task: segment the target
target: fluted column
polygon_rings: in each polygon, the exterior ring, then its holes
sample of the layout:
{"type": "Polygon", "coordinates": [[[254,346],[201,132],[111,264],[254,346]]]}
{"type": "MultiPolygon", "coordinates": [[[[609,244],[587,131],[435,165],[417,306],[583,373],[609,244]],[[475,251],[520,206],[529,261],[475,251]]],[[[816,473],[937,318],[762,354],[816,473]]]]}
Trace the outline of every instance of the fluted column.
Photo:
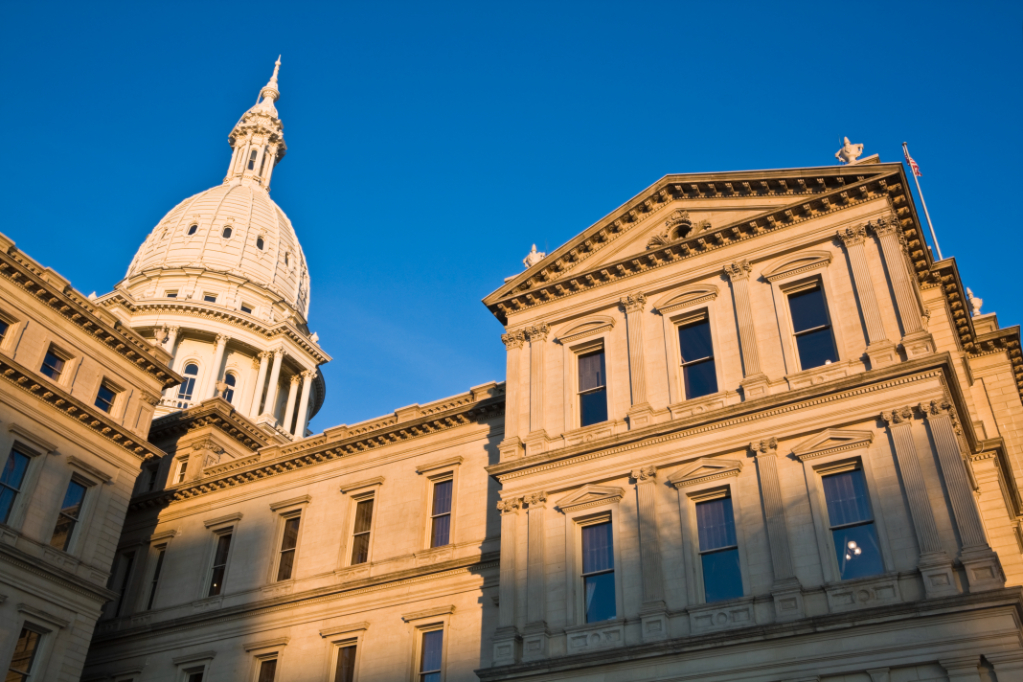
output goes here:
{"type": "Polygon", "coordinates": [[[545,379],[545,354],[546,342],[549,331],[548,325],[543,324],[526,329],[525,333],[530,343],[530,417],[529,426],[531,432],[544,430],[544,401],[545,379]]]}
{"type": "Polygon", "coordinates": [[[526,625],[523,631],[524,657],[547,657],[549,633],[546,626],[545,551],[545,537],[546,533],[545,516],[547,495],[544,491],[524,496],[523,500],[527,506],[527,559],[526,592],[527,602],[526,625]]]}
{"type": "Polygon", "coordinates": [[[249,413],[249,417],[256,418],[260,413],[260,411],[270,355],[270,351],[263,351],[258,354],[259,362],[259,368],[252,402],[249,413]]]}
{"type": "Polygon", "coordinates": [[[220,381],[221,368],[226,348],[227,343],[230,337],[222,334],[217,334],[216,339],[215,353],[210,375],[209,375],[202,400],[210,399],[215,395],[217,383],[220,381]]]}
{"type": "Polygon", "coordinates": [[[622,298],[619,303],[626,313],[631,394],[631,404],[635,406],[647,404],[642,323],[646,299],[642,293],[637,293],[622,298]]]}
{"type": "Polygon", "coordinates": [[[871,361],[872,368],[894,363],[898,360],[894,345],[886,336],[878,302],[869,269],[864,244],[867,237],[864,224],[838,231],[838,236],[845,245],[851,268],[853,280],[866,328],[868,340],[867,354],[871,361]]]}
{"type": "Polygon", "coordinates": [[[971,592],[1003,588],[1006,580],[997,557],[988,544],[981,517],[966,471],[966,465],[961,454],[955,428],[952,421],[952,404],[945,400],[933,400],[919,405],[921,411],[927,419],[935,445],[942,473],[963,547],[960,554],[960,559],[966,569],[971,592]]]}
{"type": "Polygon", "coordinates": [[[519,497],[512,497],[498,501],[497,507],[501,515],[501,539],[499,593],[499,626],[494,635],[494,665],[505,665],[518,662],[521,654],[521,643],[516,625],[517,538],[517,534],[523,500],[519,497]]]}
{"type": "Polygon", "coordinates": [[[941,544],[912,432],[913,409],[907,406],[887,412],[881,412],[881,418],[886,422],[893,444],[896,458],[908,501],[920,552],[918,567],[921,572],[927,598],[958,594],[951,563],[941,544]]]}
{"type": "Polygon", "coordinates": [[[904,335],[909,336],[924,332],[920,308],[914,292],[907,265],[903,253],[903,236],[898,222],[893,218],[881,218],[870,225],[878,238],[895,295],[895,300],[904,335]]]}
{"type": "Polygon", "coordinates": [[[299,392],[299,388],[302,378],[300,374],[296,374],[291,376],[289,384],[289,391],[286,403],[286,411],[282,426],[285,430],[290,432],[299,392]]]}
{"type": "Polygon", "coordinates": [[[792,560],[777,460],[777,438],[769,438],[750,443],[750,447],[756,462],[773,572],[772,592],[777,618],[781,620],[800,618],[803,614],[803,604],[801,586],[795,574],[792,560]]]}
{"type": "Polygon", "coordinates": [[[265,404],[263,410],[263,414],[274,416],[281,366],[286,353],[284,350],[279,348],[273,351],[274,357],[269,379],[265,404]]]}
{"type": "Polygon", "coordinates": [[[174,354],[175,356],[177,340],[178,340],[179,326],[167,326],[168,336],[164,344],[167,350],[173,358],[174,354]]]}
{"type": "Polygon", "coordinates": [[[629,475],[636,481],[637,493],[640,558],[643,602],[640,609],[641,631],[644,642],[667,639],[668,629],[662,568],[662,557],[659,539],[659,531],[656,507],[657,475],[656,468],[651,466],[634,469],[629,475]]]}
{"type": "Polygon", "coordinates": [[[522,350],[525,340],[525,333],[521,330],[515,330],[502,335],[502,340],[506,347],[507,354],[506,363],[507,370],[506,377],[505,438],[500,446],[501,460],[518,458],[522,453],[522,433],[520,429],[521,362],[522,350]]]}
{"type": "MultiPolygon", "coordinates": [[[[293,435],[297,438],[303,438],[309,421],[309,403],[312,384],[317,374],[316,370],[307,370],[300,373],[303,379],[297,421],[293,435]]],[[[286,430],[289,425],[285,425],[286,430]]]]}
{"type": "Polygon", "coordinates": [[[744,259],[727,265],[723,270],[731,283],[738,327],[744,375],[743,387],[746,399],[766,394],[767,380],[761,369],[760,361],[749,292],[749,278],[752,265],[744,259]]]}

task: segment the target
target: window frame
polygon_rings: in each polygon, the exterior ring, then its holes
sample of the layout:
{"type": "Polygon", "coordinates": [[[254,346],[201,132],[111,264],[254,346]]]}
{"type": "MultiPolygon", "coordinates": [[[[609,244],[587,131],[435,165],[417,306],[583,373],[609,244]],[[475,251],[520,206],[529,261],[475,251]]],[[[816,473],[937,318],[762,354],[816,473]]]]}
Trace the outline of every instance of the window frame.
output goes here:
{"type": "Polygon", "coordinates": [[[299,497],[269,504],[270,510],[275,516],[274,543],[272,547],[273,554],[270,563],[267,579],[267,585],[287,584],[296,580],[296,574],[303,545],[302,539],[305,526],[306,506],[311,500],[311,496],[304,495],[299,497]],[[293,553],[291,578],[278,579],[280,564],[283,552],[282,548],[287,521],[299,517],[299,528],[293,553]]]}
{"type": "Polygon", "coordinates": [[[235,396],[240,395],[240,373],[232,367],[225,370],[223,377],[223,381],[228,386],[221,397],[229,403],[233,405],[235,396]],[[234,380],[233,385],[227,381],[229,377],[234,380]],[[230,397],[228,397],[227,393],[230,393],[230,397]]]}
{"type": "Polygon", "coordinates": [[[672,370],[671,375],[672,386],[674,393],[672,403],[688,402],[718,396],[724,392],[723,385],[723,375],[720,351],[719,334],[708,306],[694,310],[685,310],[674,315],[670,315],[665,318],[666,322],[670,324],[671,346],[673,354],[673,361],[669,364],[672,370]],[[691,398],[687,394],[685,387],[684,368],[688,363],[683,363],[679,333],[681,328],[702,322],[706,321],[709,327],[713,354],[710,357],[715,366],[716,391],[704,395],[691,398]]]}
{"type": "Polygon", "coordinates": [[[566,432],[600,428],[616,421],[616,415],[614,409],[609,339],[611,329],[608,325],[603,333],[588,338],[576,339],[565,345],[565,390],[566,432]],[[604,357],[605,383],[604,387],[607,404],[607,420],[582,427],[581,394],[579,387],[579,358],[597,351],[603,351],[604,357]]]}
{"type": "Polygon", "coordinates": [[[277,663],[274,675],[274,682],[282,679],[284,652],[290,638],[286,636],[267,640],[245,643],[243,647],[246,653],[252,657],[251,669],[248,678],[251,682],[259,682],[262,663],[274,659],[277,663]]]}
{"type": "Polygon", "coordinates": [[[428,550],[439,550],[455,545],[455,524],[456,488],[455,469],[426,476],[429,485],[427,497],[426,516],[427,521],[426,526],[424,548],[428,550]],[[437,484],[443,483],[451,480],[451,502],[450,509],[447,515],[449,519],[448,540],[446,544],[433,546],[433,533],[434,519],[444,514],[433,515],[433,508],[437,484]]]}
{"type": "Polygon", "coordinates": [[[602,342],[592,342],[588,344],[580,344],[573,348],[575,352],[573,372],[575,377],[574,388],[575,417],[574,428],[583,429],[605,424],[612,421],[609,399],[609,388],[610,378],[608,372],[609,360],[607,351],[602,342]],[[604,379],[604,385],[584,391],[580,388],[580,365],[582,358],[599,354],[602,356],[604,379]],[[584,395],[592,395],[602,390],[605,397],[605,419],[587,424],[582,423],[583,414],[582,403],[584,395]]]}
{"type": "Polygon", "coordinates": [[[352,540],[346,553],[347,559],[345,565],[354,567],[359,566],[369,566],[373,561],[373,540],[375,532],[375,525],[378,515],[377,490],[371,489],[351,496],[352,511],[347,536],[352,540]],[[353,554],[355,547],[355,527],[358,517],[358,504],[368,501],[374,502],[370,520],[369,529],[360,534],[367,534],[369,538],[366,554],[366,560],[358,563],[353,563],[353,554]]]}
{"type": "Polygon", "coordinates": [[[173,389],[173,400],[179,409],[184,409],[196,402],[196,396],[201,388],[200,380],[203,376],[203,371],[204,365],[199,358],[191,357],[185,357],[178,365],[176,370],[184,378],[183,382],[173,389]],[[185,382],[190,379],[194,381],[188,398],[181,397],[181,390],[185,382]],[[196,375],[190,375],[186,373],[187,367],[193,364],[196,368],[196,375]]]}
{"type": "MultiPolygon", "coordinates": [[[[17,614],[12,631],[20,633],[23,628],[32,630],[40,635],[40,641],[35,654],[29,674],[29,682],[39,682],[47,679],[46,674],[51,663],[50,656],[55,644],[59,631],[68,627],[70,623],[50,613],[25,604],[18,604],[16,608],[17,614]]],[[[6,653],[13,654],[13,648],[6,653]]],[[[11,661],[7,661],[8,671],[11,661]]]]}
{"type": "Polygon", "coordinates": [[[697,569],[699,586],[703,604],[715,604],[724,603],[749,596],[750,590],[748,576],[748,568],[744,570],[742,555],[739,551],[739,524],[736,509],[740,505],[732,496],[731,486],[719,486],[700,492],[689,494],[693,512],[693,525],[696,534],[694,538],[694,563],[697,569]],[[732,500],[732,522],[735,529],[735,549],[739,558],[740,578],[742,594],[731,599],[723,599],[712,601],[707,600],[707,589],[703,566],[703,556],[710,554],[717,553],[730,548],[716,548],[704,551],[700,546],[699,537],[699,517],[697,511],[699,504],[726,498],[732,500]]]}
{"type": "Polygon", "coordinates": [[[14,339],[20,338],[23,327],[22,321],[4,310],[0,310],[0,320],[9,326],[0,339],[0,351],[5,351],[13,350],[12,346],[16,345],[14,339]]]}
{"type": "Polygon", "coordinates": [[[790,341],[794,359],[799,371],[806,371],[841,362],[842,358],[839,352],[833,316],[831,312],[828,296],[820,279],[816,277],[780,287],[783,293],[788,314],[790,341]],[[806,293],[819,290],[824,302],[824,313],[827,319],[827,324],[795,332],[791,309],[793,296],[806,293]],[[836,358],[834,361],[813,367],[804,368],[799,348],[799,337],[805,335],[825,329],[829,330],[831,341],[836,358]]]}
{"type": "Polygon", "coordinates": [[[185,455],[173,458],[172,463],[170,481],[170,486],[177,486],[186,484],[188,472],[187,470],[190,458],[190,454],[185,455]]]}
{"type": "Polygon", "coordinates": [[[22,439],[15,436],[7,449],[8,454],[0,464],[0,472],[5,467],[12,453],[16,451],[29,459],[20,487],[17,492],[6,520],[0,519],[0,526],[4,526],[13,530],[20,531],[33,495],[36,485],[45,461],[45,454],[54,451],[50,449],[41,451],[34,447],[27,446],[22,439]]]}
{"type": "Polygon", "coordinates": [[[363,657],[361,653],[364,637],[369,626],[365,621],[342,626],[322,629],[318,632],[329,652],[326,658],[326,667],[321,679],[334,682],[337,665],[337,660],[341,649],[350,646],[356,646],[356,658],[354,668],[354,681],[360,680],[360,668],[363,657]]]}
{"type": "Polygon", "coordinates": [[[42,357],[39,362],[38,372],[48,380],[59,386],[67,386],[70,377],[73,373],[74,368],[72,363],[74,358],[72,354],[64,350],[54,343],[50,342],[44,351],[42,357]],[[51,354],[61,360],[63,364],[57,377],[55,378],[43,372],[47,356],[51,354]]]}
{"type": "Polygon", "coordinates": [[[173,299],[177,299],[179,295],[180,291],[179,289],[164,289],[164,298],[173,299]]]}
{"type": "Polygon", "coordinates": [[[102,410],[112,418],[118,418],[124,410],[124,399],[122,399],[125,390],[104,376],[99,383],[93,403],[96,408],[102,410]],[[104,387],[113,394],[110,404],[109,410],[105,410],[97,404],[100,401],[99,394],[104,387]]]}
{"type": "MultiPolygon", "coordinates": [[[[65,497],[72,482],[79,484],[84,488],[80,510],[71,531],[70,540],[66,541],[64,549],[55,547],[50,543],[60,521],[62,507],[57,507],[51,517],[52,521],[48,526],[53,528],[50,534],[50,539],[46,544],[47,548],[72,556],[77,556],[83,543],[83,537],[88,535],[88,528],[95,497],[97,482],[73,469],[64,479],[65,483],[61,488],[65,497]]],[[[63,505],[63,496],[56,504],[63,505]]]]}
{"type": "Polygon", "coordinates": [[[203,291],[202,296],[202,302],[207,303],[216,303],[220,295],[215,292],[211,292],[203,291]],[[212,296],[212,300],[208,300],[211,298],[212,296]]]}
{"type": "Polygon", "coordinates": [[[622,610],[624,601],[621,597],[621,579],[618,558],[618,547],[620,539],[617,535],[611,511],[596,513],[575,520],[576,533],[575,541],[577,546],[578,566],[576,583],[578,583],[582,609],[580,617],[580,624],[593,625],[601,623],[611,623],[624,619],[622,610]],[[613,576],[615,588],[615,618],[589,622],[586,617],[586,578],[591,575],[602,575],[610,572],[613,576]],[[583,558],[585,551],[583,544],[583,530],[587,527],[606,524],[610,524],[612,539],[612,568],[587,574],[584,570],[583,558]]]}
{"type": "Polygon", "coordinates": [[[204,525],[210,533],[204,564],[203,578],[200,582],[197,601],[222,599],[225,595],[233,559],[237,546],[236,537],[242,517],[242,513],[236,513],[205,521],[204,525]],[[209,594],[212,587],[213,573],[217,565],[214,564],[220,539],[224,535],[232,535],[225,562],[221,588],[217,594],[213,595],[209,594]]]}
{"type": "Polygon", "coordinates": [[[612,489],[593,486],[585,487],[552,505],[563,512],[565,518],[566,556],[565,586],[566,590],[566,622],[567,626],[594,627],[620,625],[626,621],[624,595],[624,567],[620,511],[619,504],[625,492],[619,488],[612,489]],[[582,568],[582,530],[584,526],[603,522],[611,520],[612,528],[616,615],[614,619],[590,623],[586,622],[585,593],[582,568]],[[587,497],[594,493],[605,495],[603,500],[597,500],[596,507],[589,503],[578,505],[570,500],[587,497]]]}
{"type": "Polygon", "coordinates": [[[140,563],[144,558],[147,547],[143,544],[121,546],[116,551],[108,589],[119,593],[118,597],[108,602],[105,610],[104,618],[115,619],[123,616],[130,616],[136,612],[135,604],[138,596],[135,592],[140,563]],[[132,555],[126,569],[121,562],[123,557],[128,554],[132,555]],[[123,587],[119,592],[116,586],[119,582],[123,587]]]}

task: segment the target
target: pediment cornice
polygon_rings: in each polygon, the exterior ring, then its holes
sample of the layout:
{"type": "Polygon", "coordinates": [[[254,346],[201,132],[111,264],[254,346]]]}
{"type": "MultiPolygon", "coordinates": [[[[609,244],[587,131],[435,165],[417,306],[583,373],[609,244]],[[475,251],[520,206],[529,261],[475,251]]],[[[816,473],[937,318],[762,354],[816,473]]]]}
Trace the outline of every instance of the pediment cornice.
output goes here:
{"type": "Polygon", "coordinates": [[[618,487],[591,485],[586,485],[576,491],[557,500],[556,507],[563,512],[572,512],[603,505],[619,503],[624,495],[624,490],[618,487]]]}
{"type": "Polygon", "coordinates": [[[874,438],[874,433],[870,431],[829,428],[795,446],[792,451],[794,456],[801,461],[808,460],[867,447],[871,444],[874,438]]]}
{"type": "Polygon", "coordinates": [[[736,476],[740,473],[743,467],[743,461],[714,458],[701,458],[684,466],[666,479],[675,488],[682,488],[692,486],[736,476]]]}

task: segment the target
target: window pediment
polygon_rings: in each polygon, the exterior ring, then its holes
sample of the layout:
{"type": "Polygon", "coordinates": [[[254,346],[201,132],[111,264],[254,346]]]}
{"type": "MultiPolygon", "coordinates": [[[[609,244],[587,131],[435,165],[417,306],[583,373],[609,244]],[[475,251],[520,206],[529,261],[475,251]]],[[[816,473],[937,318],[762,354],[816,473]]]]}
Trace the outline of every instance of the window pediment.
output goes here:
{"type": "Polygon", "coordinates": [[[688,286],[681,289],[674,290],[654,304],[657,312],[663,315],[715,299],[718,295],[718,287],[708,283],[688,286]]]}
{"type": "Polygon", "coordinates": [[[624,489],[617,487],[586,485],[577,491],[562,498],[556,503],[557,508],[563,512],[576,511],[604,504],[614,504],[619,502],[624,494],[624,489]]]}
{"type": "Polygon", "coordinates": [[[793,448],[793,454],[801,461],[829,455],[868,446],[874,438],[874,433],[870,431],[831,429],[827,429],[817,435],[804,441],[793,448]]]}
{"type": "Polygon", "coordinates": [[[615,321],[612,317],[606,316],[594,316],[580,323],[575,324],[571,326],[566,325],[566,331],[557,333],[555,337],[557,341],[563,344],[575,342],[575,341],[600,334],[610,330],[614,327],[615,321]]]}
{"type": "Polygon", "coordinates": [[[784,278],[796,275],[829,265],[832,259],[831,252],[820,250],[805,251],[792,255],[787,256],[770,265],[762,274],[765,279],[772,282],[784,278]]]}
{"type": "Polygon", "coordinates": [[[710,458],[701,458],[688,464],[667,478],[670,484],[677,488],[687,487],[715,480],[737,476],[743,467],[743,460],[729,460],[710,458]]]}

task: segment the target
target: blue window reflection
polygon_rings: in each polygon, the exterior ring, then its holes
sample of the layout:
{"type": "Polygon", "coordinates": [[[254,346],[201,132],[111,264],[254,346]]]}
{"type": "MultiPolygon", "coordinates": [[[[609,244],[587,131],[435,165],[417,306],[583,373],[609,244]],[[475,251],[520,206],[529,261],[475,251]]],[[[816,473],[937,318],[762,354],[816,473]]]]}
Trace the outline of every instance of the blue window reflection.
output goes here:
{"type": "Polygon", "coordinates": [[[871,576],[884,573],[884,566],[867,495],[865,480],[861,469],[857,469],[824,476],[822,480],[828,510],[829,524],[832,532],[839,568],[840,578],[844,580],[871,576]]]}
{"type": "Polygon", "coordinates": [[[705,597],[707,603],[737,598],[743,596],[743,590],[731,497],[721,497],[715,499],[697,503],[696,508],[699,539],[699,549],[701,558],[705,597]]]}
{"type": "Polygon", "coordinates": [[[596,622],[616,618],[616,607],[614,573],[613,544],[611,521],[582,527],[582,535],[583,575],[585,600],[586,622],[596,622]]]}

